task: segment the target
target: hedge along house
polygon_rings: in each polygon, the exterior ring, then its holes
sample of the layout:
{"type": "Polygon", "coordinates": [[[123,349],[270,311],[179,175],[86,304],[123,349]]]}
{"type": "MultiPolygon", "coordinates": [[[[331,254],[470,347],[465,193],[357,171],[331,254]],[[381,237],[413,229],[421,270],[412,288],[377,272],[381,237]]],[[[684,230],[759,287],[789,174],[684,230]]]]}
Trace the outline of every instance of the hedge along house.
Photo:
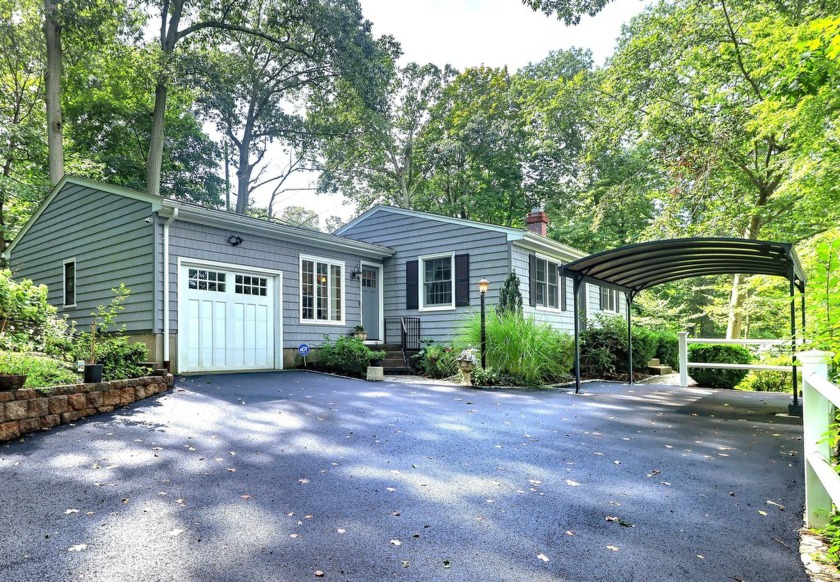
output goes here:
{"type": "Polygon", "coordinates": [[[49,286],[49,302],[81,326],[90,326],[92,310],[113,300],[112,289],[123,283],[132,290],[117,321],[133,338],[147,344],[151,358],[177,372],[272,370],[291,365],[300,343],[320,343],[326,335],[344,335],[361,322],[363,310],[381,320],[382,287],[375,284],[393,250],[378,245],[219,211],[74,177],[65,177],[53,190],[5,252],[14,274],[49,286]]]}
{"type": "MultiPolygon", "coordinates": [[[[519,276],[525,313],[572,335],[574,329],[572,285],[559,274],[560,266],[585,256],[583,252],[547,238],[548,217],[537,208],[526,217],[527,229],[511,228],[387,206],[375,206],[335,232],[340,235],[393,249],[395,254],[384,261],[384,297],[383,312],[388,343],[403,339],[403,349],[418,349],[420,338],[444,342],[453,339],[468,315],[475,312],[480,302],[478,282],[483,277],[491,282],[486,299],[491,308],[497,304],[502,284],[511,271],[519,276]]],[[[626,316],[626,306],[614,289],[586,283],[580,287],[581,314],[584,318],[599,313],[626,316]]]]}

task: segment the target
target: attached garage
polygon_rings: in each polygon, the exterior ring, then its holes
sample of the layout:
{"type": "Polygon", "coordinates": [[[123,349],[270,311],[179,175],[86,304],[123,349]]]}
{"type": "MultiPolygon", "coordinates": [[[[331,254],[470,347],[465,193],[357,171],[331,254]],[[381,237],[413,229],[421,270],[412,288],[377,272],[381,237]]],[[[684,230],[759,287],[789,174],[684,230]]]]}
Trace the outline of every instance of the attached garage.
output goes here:
{"type": "Polygon", "coordinates": [[[178,331],[179,372],[270,370],[282,368],[281,346],[280,293],[282,286],[282,274],[278,272],[245,268],[224,264],[181,260],[178,265],[178,331]]]}

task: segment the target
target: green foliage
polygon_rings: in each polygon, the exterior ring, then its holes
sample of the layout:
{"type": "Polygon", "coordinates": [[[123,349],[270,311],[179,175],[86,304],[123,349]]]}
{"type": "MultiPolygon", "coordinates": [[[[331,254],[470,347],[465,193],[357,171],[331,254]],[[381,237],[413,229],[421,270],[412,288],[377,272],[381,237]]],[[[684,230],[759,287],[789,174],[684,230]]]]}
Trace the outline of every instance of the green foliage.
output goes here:
{"type": "MultiPolygon", "coordinates": [[[[785,372],[769,370],[751,370],[741,382],[737,385],[737,389],[742,390],[772,392],[792,392],[792,386],[791,372],[785,372]]],[[[791,365],[791,355],[776,355],[778,356],[763,357],[759,360],[761,364],[772,365],[791,365]]]]}
{"type": "Polygon", "coordinates": [[[5,351],[0,351],[0,371],[5,374],[18,375],[27,375],[25,388],[37,388],[71,384],[77,384],[80,380],[79,375],[65,362],[45,356],[5,351]]]}
{"type": "MultiPolygon", "coordinates": [[[[594,377],[609,377],[626,372],[628,353],[627,328],[626,320],[621,316],[605,316],[598,314],[591,320],[581,334],[581,370],[583,375],[594,377]]],[[[645,370],[649,360],[657,356],[662,345],[667,352],[671,336],[652,331],[638,326],[632,326],[633,346],[633,371],[645,370]]]]}
{"type": "Polygon", "coordinates": [[[424,375],[431,378],[447,378],[452,376],[458,371],[457,362],[457,357],[459,353],[451,347],[435,343],[426,339],[425,345],[417,355],[413,357],[412,364],[424,375]]]}
{"type": "Polygon", "coordinates": [[[675,371],[679,370],[679,342],[678,337],[675,333],[668,331],[657,332],[658,340],[655,355],[654,357],[659,359],[662,364],[670,366],[675,371]]]}
{"type": "Polygon", "coordinates": [[[360,340],[347,336],[340,337],[334,341],[328,336],[326,336],[318,351],[318,363],[336,373],[357,377],[364,377],[371,360],[385,358],[385,352],[371,350],[360,340]]]}
{"type": "MultiPolygon", "coordinates": [[[[702,344],[690,344],[688,348],[688,358],[690,362],[705,363],[717,363],[748,364],[752,362],[752,355],[748,349],[740,345],[702,344]]],[[[689,374],[701,387],[733,389],[747,376],[748,370],[730,370],[695,368],[689,368],[689,374]]]]}
{"type": "Polygon", "coordinates": [[[496,308],[497,314],[501,316],[507,313],[517,314],[522,315],[522,295],[520,291],[520,284],[518,276],[515,272],[511,272],[506,279],[500,292],[498,304],[496,308]]]}
{"type": "Polygon", "coordinates": [[[827,538],[829,546],[826,555],[828,561],[836,566],[840,566],[840,515],[835,513],[831,518],[829,523],[820,533],[827,538]]]}
{"type": "Polygon", "coordinates": [[[17,282],[13,279],[10,270],[0,270],[0,349],[19,351],[43,351],[48,338],[52,336],[56,309],[47,303],[47,287],[43,285],[37,286],[28,278],[17,282]]]}
{"type": "MultiPolygon", "coordinates": [[[[538,322],[531,316],[523,317],[510,313],[499,315],[494,312],[489,312],[486,319],[487,365],[516,380],[517,384],[536,386],[566,380],[573,365],[573,341],[570,335],[554,330],[550,325],[538,322]]],[[[474,314],[466,323],[457,341],[458,345],[480,345],[480,314],[474,314]]]]}
{"type": "Polygon", "coordinates": [[[475,368],[471,375],[471,382],[473,386],[482,386],[486,387],[491,386],[509,387],[528,386],[532,386],[527,379],[507,373],[501,372],[489,366],[486,370],[480,367],[475,368]]]}

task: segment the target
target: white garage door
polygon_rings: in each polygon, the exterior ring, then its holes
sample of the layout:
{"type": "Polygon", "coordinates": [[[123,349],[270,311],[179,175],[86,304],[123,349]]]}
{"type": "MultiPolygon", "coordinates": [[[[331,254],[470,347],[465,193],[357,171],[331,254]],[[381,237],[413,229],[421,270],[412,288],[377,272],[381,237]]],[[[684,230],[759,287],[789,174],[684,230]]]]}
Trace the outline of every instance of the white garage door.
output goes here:
{"type": "Polygon", "coordinates": [[[203,371],[226,371],[268,369],[275,369],[275,307],[277,278],[268,274],[194,265],[182,265],[179,271],[179,292],[180,296],[178,324],[179,352],[179,372],[203,371]]]}

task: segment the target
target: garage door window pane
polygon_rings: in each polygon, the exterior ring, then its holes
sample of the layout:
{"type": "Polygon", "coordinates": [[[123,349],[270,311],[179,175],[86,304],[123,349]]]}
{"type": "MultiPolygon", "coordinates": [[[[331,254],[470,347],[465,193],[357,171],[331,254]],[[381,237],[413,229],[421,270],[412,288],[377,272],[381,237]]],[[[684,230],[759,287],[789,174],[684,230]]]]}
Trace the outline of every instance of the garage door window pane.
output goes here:
{"type": "Polygon", "coordinates": [[[188,285],[189,289],[194,289],[215,292],[225,292],[226,288],[226,273],[211,271],[200,269],[188,269],[188,285]]]}
{"type": "MultiPolygon", "coordinates": [[[[326,260],[308,259],[301,259],[301,319],[319,322],[338,322],[343,321],[343,290],[342,286],[343,274],[343,265],[326,260]]],[[[252,278],[254,282],[252,286],[254,294],[262,294],[263,290],[256,278],[252,278]]]]}
{"type": "Polygon", "coordinates": [[[244,295],[267,296],[267,278],[263,277],[240,275],[239,274],[235,276],[235,293],[244,295]]]}

